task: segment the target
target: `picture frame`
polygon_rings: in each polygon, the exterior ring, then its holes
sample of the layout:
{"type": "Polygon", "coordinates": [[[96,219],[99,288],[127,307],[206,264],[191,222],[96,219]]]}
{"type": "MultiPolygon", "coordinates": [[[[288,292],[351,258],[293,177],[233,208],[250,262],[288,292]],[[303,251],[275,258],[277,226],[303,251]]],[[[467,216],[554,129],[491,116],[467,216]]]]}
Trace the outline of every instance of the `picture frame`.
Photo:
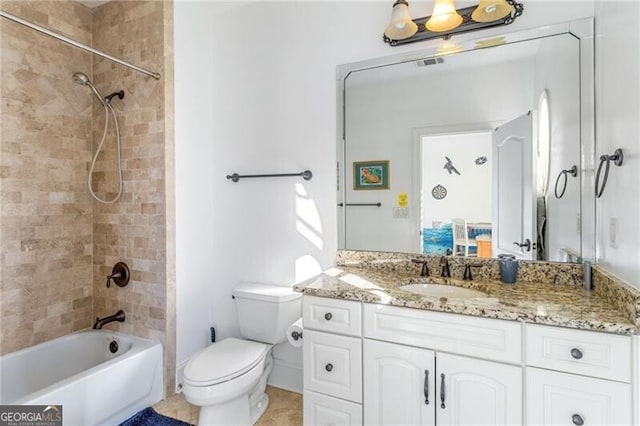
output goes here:
{"type": "Polygon", "coordinates": [[[390,164],[388,160],[382,160],[378,161],[369,161],[353,162],[353,190],[385,190],[390,189],[390,164]]]}

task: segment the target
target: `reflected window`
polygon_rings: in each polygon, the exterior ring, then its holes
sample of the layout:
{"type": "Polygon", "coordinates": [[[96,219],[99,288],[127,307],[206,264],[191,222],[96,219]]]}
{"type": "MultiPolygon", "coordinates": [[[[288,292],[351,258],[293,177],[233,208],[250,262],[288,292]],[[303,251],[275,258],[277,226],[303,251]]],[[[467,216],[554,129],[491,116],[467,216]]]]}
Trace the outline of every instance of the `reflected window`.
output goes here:
{"type": "Polygon", "coordinates": [[[538,196],[545,196],[548,188],[549,163],[550,151],[550,119],[547,89],[540,96],[538,107],[538,130],[537,153],[537,190],[538,196]]]}

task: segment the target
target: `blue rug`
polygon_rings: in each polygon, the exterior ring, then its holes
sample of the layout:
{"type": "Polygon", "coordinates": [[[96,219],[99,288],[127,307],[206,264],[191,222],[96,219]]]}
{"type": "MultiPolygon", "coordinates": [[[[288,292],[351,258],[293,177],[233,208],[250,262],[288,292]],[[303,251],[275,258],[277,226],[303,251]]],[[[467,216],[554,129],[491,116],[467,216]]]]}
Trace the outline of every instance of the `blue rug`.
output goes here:
{"type": "Polygon", "coordinates": [[[120,426],[193,426],[188,423],[158,414],[153,408],[149,407],[140,411],[119,425],[120,426]]]}

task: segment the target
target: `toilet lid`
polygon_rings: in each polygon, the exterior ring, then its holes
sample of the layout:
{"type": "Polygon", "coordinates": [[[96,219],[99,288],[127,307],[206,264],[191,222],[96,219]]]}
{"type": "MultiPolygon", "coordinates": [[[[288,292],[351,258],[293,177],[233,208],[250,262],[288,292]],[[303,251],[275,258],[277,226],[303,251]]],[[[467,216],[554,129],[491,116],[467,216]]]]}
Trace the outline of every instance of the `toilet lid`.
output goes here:
{"type": "Polygon", "coordinates": [[[209,385],[230,380],[243,374],[251,369],[261,362],[267,352],[269,346],[262,343],[232,338],[227,338],[211,345],[194,356],[187,364],[184,371],[184,379],[196,385],[209,385]]]}

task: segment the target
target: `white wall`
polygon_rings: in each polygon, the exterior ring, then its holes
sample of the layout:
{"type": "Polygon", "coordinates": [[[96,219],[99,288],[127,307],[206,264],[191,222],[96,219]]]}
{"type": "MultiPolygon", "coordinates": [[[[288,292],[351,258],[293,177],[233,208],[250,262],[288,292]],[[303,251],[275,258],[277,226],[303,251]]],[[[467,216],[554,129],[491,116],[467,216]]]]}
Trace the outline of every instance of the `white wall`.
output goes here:
{"type": "MultiPolygon", "coordinates": [[[[289,285],[307,273],[332,265],[336,247],[335,169],[336,65],[437,45],[440,40],[393,49],[381,42],[381,34],[388,20],[392,2],[277,2],[233,3],[175,1],[176,142],[177,260],[177,362],[181,362],[206,345],[209,325],[215,324],[221,337],[239,334],[231,295],[232,287],[242,280],[253,280],[289,285]],[[228,182],[224,176],[231,172],[299,171],[305,168],[312,169],[315,178],[308,182],[292,179],[228,182]],[[322,230],[310,231],[322,241],[320,249],[297,231],[305,226],[322,230]],[[297,220],[296,201],[304,213],[305,219],[297,220]]],[[[554,13],[549,15],[549,3],[527,2],[526,13],[507,29],[514,31],[593,15],[593,2],[553,2],[554,13]]],[[[411,2],[415,16],[429,14],[430,2],[411,2]]],[[[504,28],[483,31],[482,36],[500,33],[504,28]]],[[[458,39],[477,38],[480,33],[471,33],[458,39]]]]}
{"type": "Polygon", "coordinates": [[[616,148],[623,148],[625,159],[623,166],[611,168],[607,187],[602,197],[596,201],[597,209],[597,262],[640,289],[640,79],[640,4],[636,1],[607,1],[596,3],[596,148],[597,156],[613,153],[616,148]],[[616,248],[610,244],[611,233],[610,224],[611,218],[618,221],[616,248]]]}
{"type": "Polygon", "coordinates": [[[492,155],[491,133],[468,133],[452,135],[428,136],[423,138],[422,147],[422,167],[423,215],[422,222],[424,228],[432,228],[432,221],[449,222],[454,218],[461,218],[471,222],[492,223],[492,155]],[[434,198],[431,193],[432,188],[438,184],[443,185],[447,190],[447,195],[445,199],[439,200],[434,198]],[[445,156],[449,157],[460,174],[450,173],[444,168],[445,156]],[[486,157],[487,163],[476,165],[475,160],[482,156],[486,157]]]}

